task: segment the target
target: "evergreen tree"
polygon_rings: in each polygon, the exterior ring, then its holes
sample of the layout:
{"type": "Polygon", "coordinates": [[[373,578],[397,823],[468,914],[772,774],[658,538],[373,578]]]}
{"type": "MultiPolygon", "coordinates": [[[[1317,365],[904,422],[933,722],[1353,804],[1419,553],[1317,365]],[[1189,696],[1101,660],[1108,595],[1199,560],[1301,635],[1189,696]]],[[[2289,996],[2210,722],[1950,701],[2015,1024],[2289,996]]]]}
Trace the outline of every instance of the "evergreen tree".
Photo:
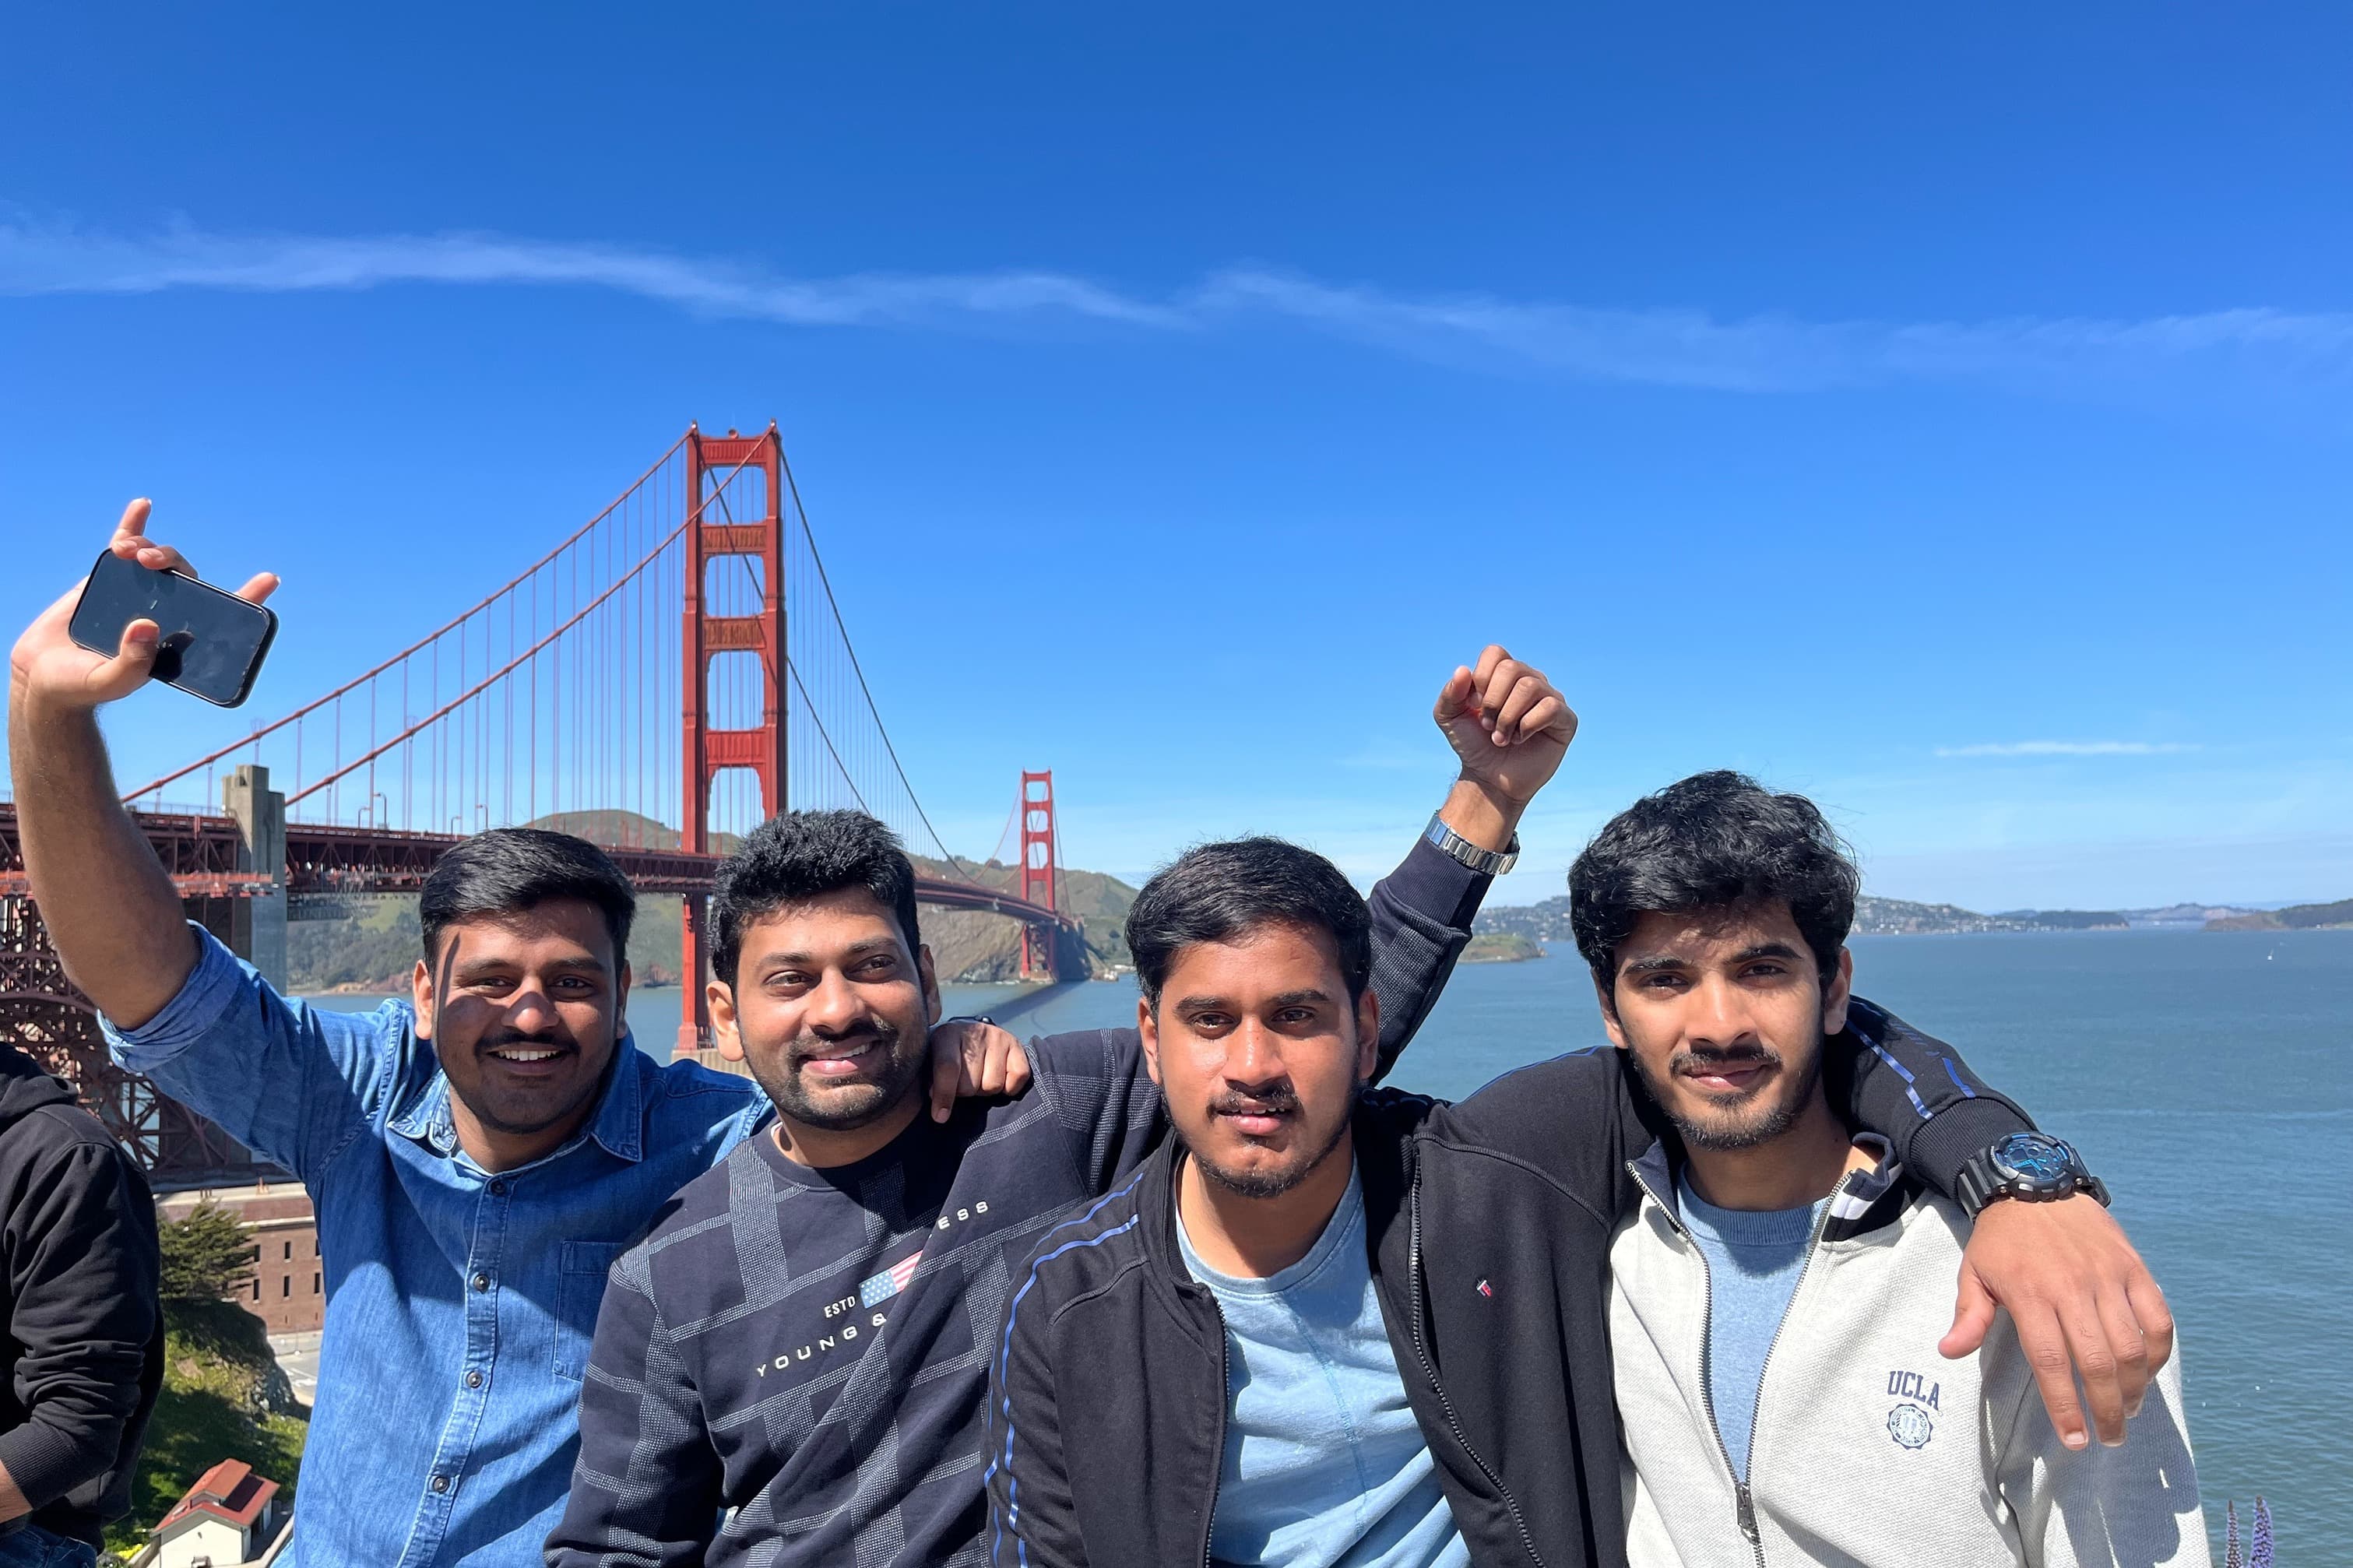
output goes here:
{"type": "Polygon", "coordinates": [[[158,1228],[161,1246],[161,1295],[166,1302],[197,1303],[220,1301],[241,1293],[250,1282],[259,1250],[233,1212],[207,1200],[181,1220],[165,1222],[158,1228]]]}

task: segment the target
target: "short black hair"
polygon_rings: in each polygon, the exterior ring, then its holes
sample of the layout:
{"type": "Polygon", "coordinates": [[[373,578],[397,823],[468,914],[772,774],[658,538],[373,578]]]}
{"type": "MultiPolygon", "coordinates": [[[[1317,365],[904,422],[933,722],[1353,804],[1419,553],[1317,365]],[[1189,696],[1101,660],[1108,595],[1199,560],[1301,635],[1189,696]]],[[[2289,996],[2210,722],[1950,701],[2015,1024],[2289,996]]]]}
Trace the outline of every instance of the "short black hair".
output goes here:
{"type": "Polygon", "coordinates": [[[914,870],[897,837],[882,823],[864,812],[845,809],[783,813],[757,826],[718,869],[712,897],[712,973],[733,986],[744,932],[753,922],[783,906],[849,889],[864,889],[895,917],[912,954],[922,945],[914,894],[914,870]]]}
{"type": "Polygon", "coordinates": [[[1604,825],[1569,870],[1570,922],[1579,950],[1608,994],[1614,985],[1618,952],[1646,912],[1744,911],[1786,900],[1827,984],[1852,925],[1861,879],[1851,851],[1811,801],[1797,794],[1774,794],[1741,773],[1719,770],[1694,774],[1645,797],[1604,825]]]}
{"type": "Polygon", "coordinates": [[[584,838],[547,829],[515,827],[489,830],[468,837],[443,853],[423,882],[418,909],[424,952],[428,964],[437,959],[439,936],[448,926],[477,919],[516,915],[552,900],[577,900],[598,909],[612,942],[616,970],[625,959],[635,910],[635,893],[625,875],[604,851],[584,838]]]}
{"type": "Polygon", "coordinates": [[[1156,1009],[1162,987],[1180,949],[1201,942],[1225,942],[1268,924],[1288,924],[1324,931],[1335,943],[1351,1002],[1360,998],[1371,981],[1370,914],[1365,900],[1327,858],[1279,838],[1258,837],[1197,846],[1151,878],[1131,908],[1124,931],[1145,1001],[1156,1009]]]}

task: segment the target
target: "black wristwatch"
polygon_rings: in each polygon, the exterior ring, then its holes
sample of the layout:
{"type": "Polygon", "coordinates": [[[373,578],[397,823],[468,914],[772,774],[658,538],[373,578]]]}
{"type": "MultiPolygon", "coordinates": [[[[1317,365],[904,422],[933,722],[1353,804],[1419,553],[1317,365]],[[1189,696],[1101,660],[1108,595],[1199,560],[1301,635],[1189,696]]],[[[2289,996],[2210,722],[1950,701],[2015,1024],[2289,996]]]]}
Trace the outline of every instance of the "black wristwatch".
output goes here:
{"type": "Polygon", "coordinates": [[[2084,1192],[2106,1207],[2111,1198],[2105,1184],[2087,1170],[2076,1150],[2066,1142],[2040,1132],[2013,1132],[1968,1159],[1959,1174],[1957,1197],[1972,1218],[1995,1199],[2011,1197],[2030,1202],[2057,1201],[2084,1192]]]}

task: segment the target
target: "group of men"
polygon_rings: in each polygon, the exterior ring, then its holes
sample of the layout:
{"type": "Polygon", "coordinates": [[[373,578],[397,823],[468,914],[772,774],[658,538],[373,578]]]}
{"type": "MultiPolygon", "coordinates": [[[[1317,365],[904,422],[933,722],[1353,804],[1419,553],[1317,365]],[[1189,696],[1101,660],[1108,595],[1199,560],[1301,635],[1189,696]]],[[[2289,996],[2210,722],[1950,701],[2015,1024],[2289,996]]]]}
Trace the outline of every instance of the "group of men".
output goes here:
{"type": "MultiPolygon", "coordinates": [[[[68,972],[100,1007],[115,1056],[301,1178],[315,1204],[328,1305],[292,1561],[325,1564],[1229,1564],[2204,1563],[2206,1552],[2164,1301],[2079,1161],[1940,1044],[1850,994],[1855,868],[1811,805],[1726,773],[1697,775],[1639,802],[1601,831],[1571,871],[1572,912],[1613,1047],[1532,1063],[1455,1105],[1378,1087],[1442,990],[1525,808],[1560,765],[1577,721],[1545,676],[1493,647],[1446,680],[1433,710],[1461,764],[1443,805],[1368,900],[1322,857],[1271,838],[1201,845],[1149,879],[1126,925],[1141,986],[1135,1026],[1014,1041],[984,1020],[945,1020],[904,853],[880,823],[855,812],[786,813],[756,828],[718,875],[709,995],[717,1046],[749,1079],[642,1054],[628,1035],[629,885],[595,846],[533,828],[484,832],[445,853],[425,885],[411,999],[352,1016],[286,999],[196,926],[118,803],[95,712],[146,680],[155,629],[134,624],[111,657],[72,645],[69,594],[19,638],[11,668],[10,750],[27,873],[68,972]]],[[[155,1381],[151,1281],[130,1268],[90,1300],[114,1310],[117,1419],[84,1435],[85,1473],[59,1475],[39,1347],[16,1326],[19,1424],[0,1436],[0,1564],[87,1547],[155,1381]]],[[[111,548],[158,570],[187,563],[146,537],[134,502],[111,548]]],[[[134,1173],[90,1201],[153,1243],[134,1173]]],[[[27,1188],[2,1187],[12,1249],[27,1188]]]]}

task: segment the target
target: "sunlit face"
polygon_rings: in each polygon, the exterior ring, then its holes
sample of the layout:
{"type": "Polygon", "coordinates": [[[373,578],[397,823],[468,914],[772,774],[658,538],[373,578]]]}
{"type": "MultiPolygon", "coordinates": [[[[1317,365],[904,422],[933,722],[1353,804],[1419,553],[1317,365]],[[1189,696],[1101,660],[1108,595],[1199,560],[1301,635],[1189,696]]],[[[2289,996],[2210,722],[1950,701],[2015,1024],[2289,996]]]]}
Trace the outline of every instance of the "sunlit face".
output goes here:
{"type": "Polygon", "coordinates": [[[942,1011],[927,948],[911,952],[896,919],[870,891],[851,888],[786,905],[754,920],[743,934],[733,985],[713,981],[709,993],[716,1040],[723,1056],[744,1061],[783,1116],[807,1127],[837,1131],[857,1130],[886,1116],[916,1092],[925,1058],[929,1030],[942,1011]]]}
{"type": "Polygon", "coordinates": [[[586,900],[555,900],[511,916],[475,919],[446,927],[431,968],[420,961],[413,976],[413,997],[419,1031],[431,1040],[453,1095],[482,1126],[496,1133],[520,1137],[545,1131],[586,1114],[599,1091],[621,1035],[629,975],[625,963],[617,964],[611,936],[599,910],[586,900]]]}
{"type": "Polygon", "coordinates": [[[1819,1087],[1822,1041],[1843,1027],[1852,972],[1852,957],[1841,948],[1837,973],[1826,984],[1786,901],[1750,910],[1645,914],[1619,951],[1614,984],[1602,998],[1605,1024],[1614,1043],[1629,1053],[1648,1089],[1690,1145],[1704,1149],[1743,1149],[1770,1141],[1793,1126],[1819,1087]]]}
{"type": "Polygon", "coordinates": [[[1139,1004],[1139,1023],[1153,1079],[1161,1086],[1173,1125],[1205,1176],[1243,1195],[1271,1198],[1293,1188],[1346,1142],[1356,1092],[1374,1069],[1378,1036],[1377,1007],[1370,992],[1352,1002],[1332,936],[1318,929],[1271,923],[1231,942],[1195,943],[1180,950],[1163,985],[1157,1009],[1139,1004]]]}

